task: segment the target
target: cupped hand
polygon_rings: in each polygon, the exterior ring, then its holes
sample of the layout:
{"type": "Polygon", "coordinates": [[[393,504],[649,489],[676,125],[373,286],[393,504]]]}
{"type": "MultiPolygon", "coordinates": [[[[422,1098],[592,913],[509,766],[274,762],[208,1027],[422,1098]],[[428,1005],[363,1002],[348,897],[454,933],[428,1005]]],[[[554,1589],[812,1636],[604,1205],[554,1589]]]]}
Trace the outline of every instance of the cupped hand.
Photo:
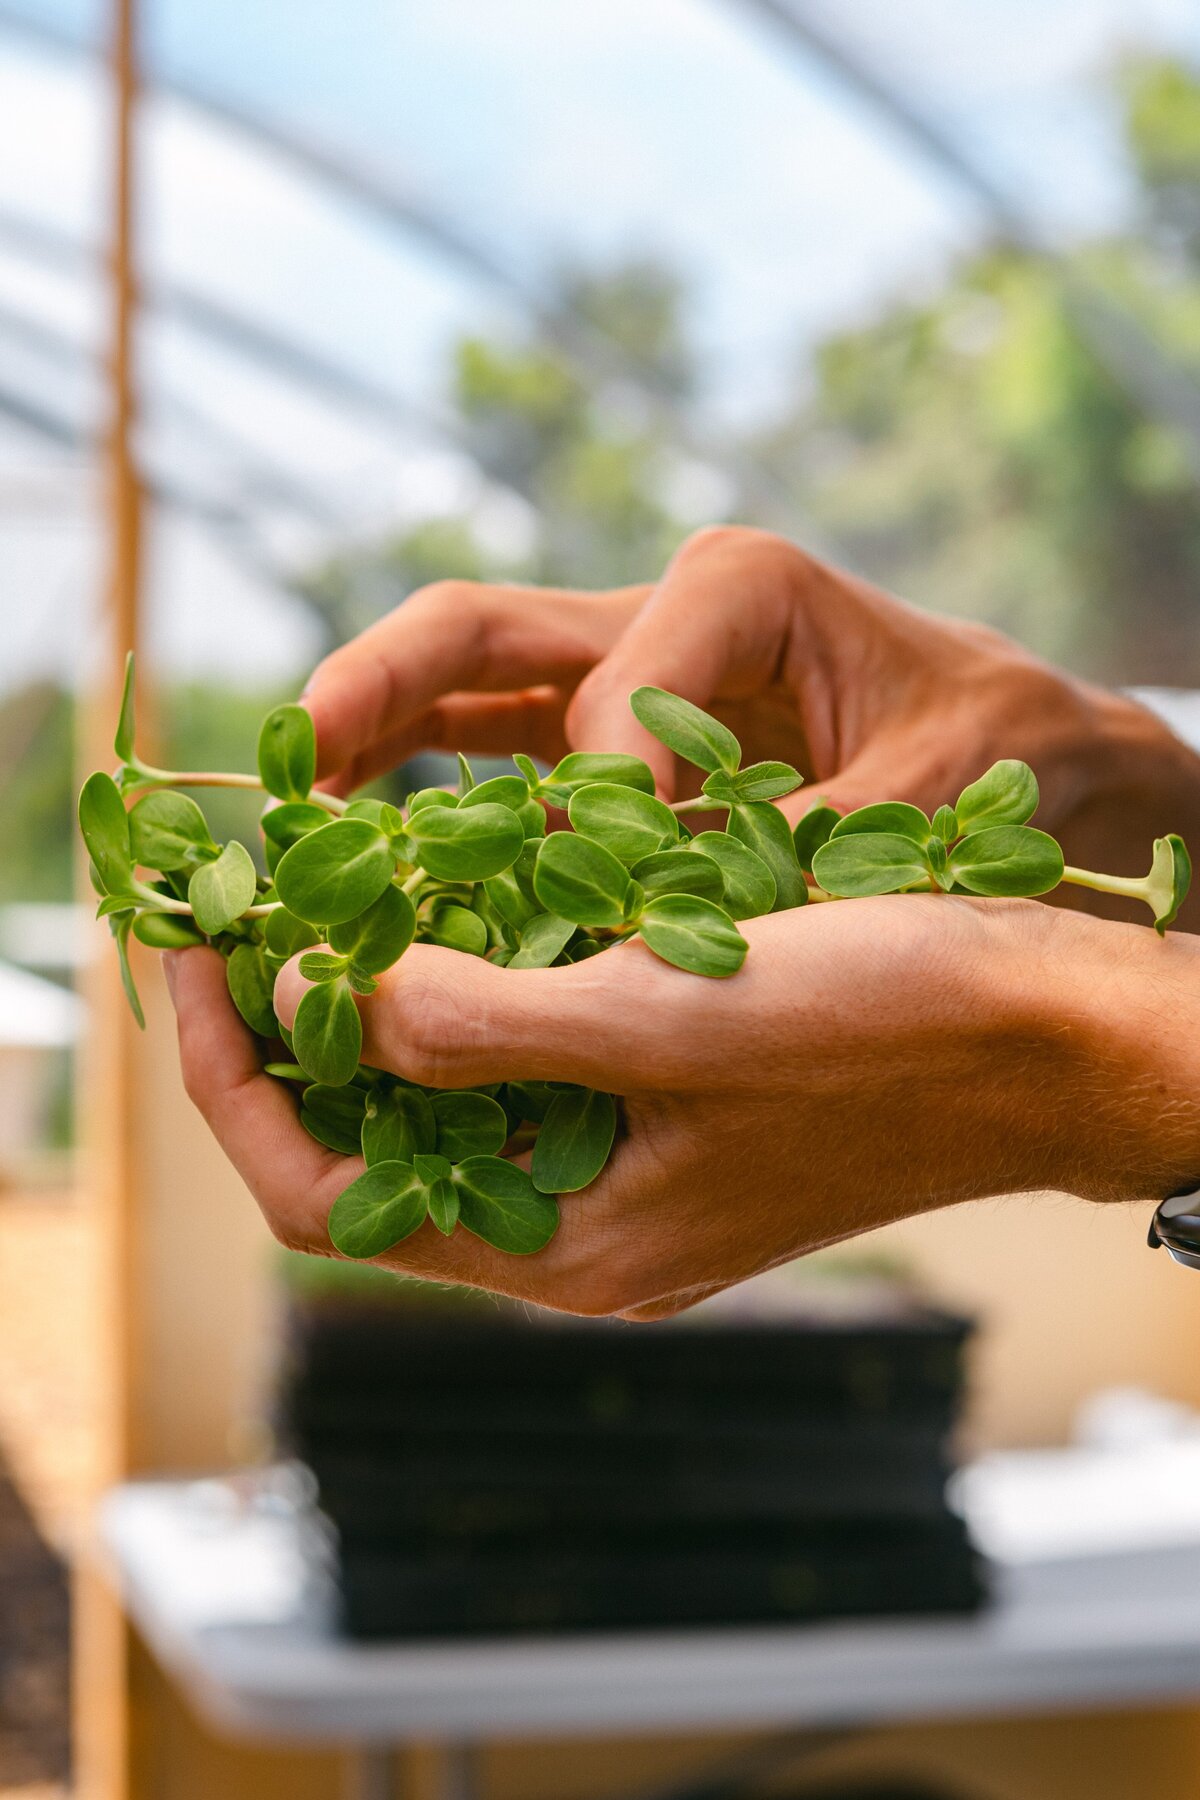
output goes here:
{"type": "MultiPolygon", "coordinates": [[[[985,902],[929,895],[814,906],[745,922],[751,952],[736,977],[707,981],[670,968],[633,941],[573,967],[514,972],[450,950],[416,945],[363,1002],[364,1063],[440,1089],[517,1078],[575,1081],[621,1095],[622,1122],[612,1160],[591,1187],[561,1200],[562,1225],[548,1247],[533,1257],[506,1256],[459,1230],[447,1241],[428,1224],[380,1260],[394,1270],[497,1290],[569,1312],[657,1317],[770,1266],[898,1217],[980,1195],[1055,1187],[1097,1198],[1163,1193],[1196,1150],[1196,1106],[1179,1101],[1196,1072],[1179,1073],[1195,1035],[1181,1010],[1177,1032],[1163,1030],[1162,996],[1196,984],[1193,945],[1132,928],[1077,919],[1028,902],[985,902]]],[[[260,1070],[258,1047],[229,1000],[218,953],[197,948],[169,958],[186,1084],[283,1243],[328,1256],[328,1210],[363,1165],[322,1148],[303,1131],[290,1090],[260,1070]]],[[[278,977],[277,1008],[286,1024],[306,986],[293,962],[278,977]]]]}
{"type": "MultiPolygon", "coordinates": [[[[778,757],[801,768],[809,785],[784,806],[794,820],[820,793],[842,811],[882,799],[906,799],[932,811],[1003,756],[1030,761],[1042,786],[1039,823],[1061,839],[1069,863],[1142,874],[1152,836],[1200,825],[1200,763],[1142,707],[1057,671],[990,629],[929,616],[768,533],[725,526],[701,532],[682,546],[657,584],[595,595],[446,581],[427,588],[318,666],[305,694],[317,731],[322,776],[344,792],[422,748],[445,748],[503,754],[519,749],[554,761],[568,749],[628,751],[647,759],[666,798],[689,797],[695,777],[640,726],[629,711],[629,692],[644,683],[664,687],[716,712],[741,738],[747,760],[778,757]]],[[[1112,910],[1111,903],[1071,890],[1071,903],[1112,910]]]]}

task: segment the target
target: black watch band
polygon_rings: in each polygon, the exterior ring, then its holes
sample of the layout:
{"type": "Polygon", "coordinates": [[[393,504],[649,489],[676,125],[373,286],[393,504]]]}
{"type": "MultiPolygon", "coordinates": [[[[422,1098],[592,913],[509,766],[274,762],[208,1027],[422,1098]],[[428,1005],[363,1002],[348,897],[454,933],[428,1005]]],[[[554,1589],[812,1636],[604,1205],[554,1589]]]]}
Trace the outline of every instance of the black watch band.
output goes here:
{"type": "Polygon", "coordinates": [[[1148,1242],[1151,1248],[1165,1247],[1176,1262],[1189,1268],[1200,1269],[1200,1186],[1164,1199],[1155,1212],[1149,1229],[1148,1242]]]}

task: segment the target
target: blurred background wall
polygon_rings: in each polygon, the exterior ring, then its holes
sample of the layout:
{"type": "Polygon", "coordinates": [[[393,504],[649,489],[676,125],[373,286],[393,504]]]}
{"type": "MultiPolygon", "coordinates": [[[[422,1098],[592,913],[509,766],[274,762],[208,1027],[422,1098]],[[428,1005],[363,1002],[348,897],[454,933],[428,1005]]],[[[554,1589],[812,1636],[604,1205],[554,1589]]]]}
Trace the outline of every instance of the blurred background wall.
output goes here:
{"type": "MultiPolygon", "coordinates": [[[[426,581],[448,575],[600,586],[650,578],[689,530],[722,518],[774,527],[931,608],[986,619],[1073,668],[1110,682],[1200,686],[1200,22],[1191,0],[913,0],[901,10],[874,0],[630,0],[311,4],[311,0],[142,0],[135,455],[148,502],[143,661],[160,748],[179,766],[248,765],[261,710],[296,689],[316,658],[426,581]]],[[[103,1240],[91,1166],[74,1155],[80,1017],[70,990],[105,942],[75,901],[72,800],[84,703],[104,658],[101,444],[106,425],[111,108],[102,59],[110,24],[101,0],[0,0],[0,984],[0,1245],[3,1450],[35,1535],[65,1553],[96,1471],[114,1466],[110,1369],[125,1368],[126,1467],[194,1468],[251,1455],[274,1334],[273,1248],[244,1194],[187,1109],[167,1047],[170,1021],[147,965],[152,1033],[134,1056],[130,1152],[139,1200],[133,1246],[103,1240]],[[119,1320],[97,1303],[118,1290],[134,1298],[119,1320]]],[[[940,1298],[982,1313],[972,1442],[1056,1441],[1097,1384],[1133,1381],[1200,1403],[1195,1306],[1185,1279],[1141,1249],[1144,1220],[1055,1200],[1020,1200],[914,1221],[867,1247],[903,1261],[940,1298]]],[[[213,800],[219,831],[248,818],[213,800]]]]}

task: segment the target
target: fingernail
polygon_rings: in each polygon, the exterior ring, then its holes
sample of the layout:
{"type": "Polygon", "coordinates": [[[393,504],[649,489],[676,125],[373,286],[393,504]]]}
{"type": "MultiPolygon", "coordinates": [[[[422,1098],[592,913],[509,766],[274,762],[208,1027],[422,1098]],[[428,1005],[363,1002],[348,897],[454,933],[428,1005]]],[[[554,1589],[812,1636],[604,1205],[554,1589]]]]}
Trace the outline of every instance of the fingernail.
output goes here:
{"type": "Polygon", "coordinates": [[[163,951],[161,959],[165,981],[173,1004],[175,1004],[175,984],[177,968],[177,958],[184,953],[178,950],[163,951]]]}

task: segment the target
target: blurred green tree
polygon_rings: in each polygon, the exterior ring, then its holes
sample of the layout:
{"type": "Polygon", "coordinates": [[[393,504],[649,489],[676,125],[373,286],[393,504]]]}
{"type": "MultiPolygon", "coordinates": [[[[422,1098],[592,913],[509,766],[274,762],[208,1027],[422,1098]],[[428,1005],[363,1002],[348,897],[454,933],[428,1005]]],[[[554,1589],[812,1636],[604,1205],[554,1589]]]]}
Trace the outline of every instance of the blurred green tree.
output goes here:
{"type": "Polygon", "coordinates": [[[815,383],[764,443],[763,453],[787,468],[813,517],[834,534],[862,572],[936,610],[976,616],[1003,627],[1043,653],[1111,681],[1200,684],[1200,442],[1163,409],[1146,407],[1146,382],[1133,382],[1090,321],[1085,295],[1097,294],[1154,342],[1155,378],[1196,385],[1200,421],[1200,79],[1177,63],[1130,63],[1121,82],[1130,162],[1142,185],[1134,228],[1125,239],[1084,247],[1060,263],[997,247],[973,256],[951,272],[933,299],[889,307],[872,325],[828,340],[817,352],[815,383]]]}

